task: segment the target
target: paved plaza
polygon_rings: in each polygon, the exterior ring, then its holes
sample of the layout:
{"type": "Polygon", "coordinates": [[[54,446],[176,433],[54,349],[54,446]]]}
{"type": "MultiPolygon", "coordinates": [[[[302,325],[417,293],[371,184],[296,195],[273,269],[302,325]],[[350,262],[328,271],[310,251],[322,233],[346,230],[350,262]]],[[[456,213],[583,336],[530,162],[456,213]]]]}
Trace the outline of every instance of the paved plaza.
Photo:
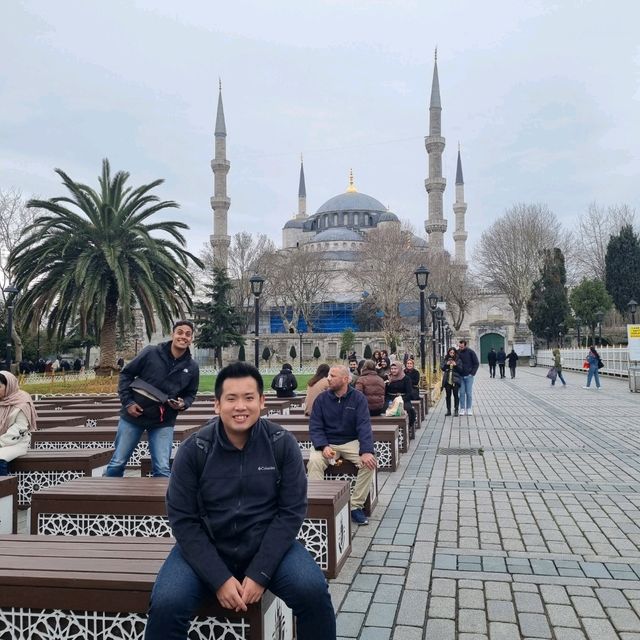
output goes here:
{"type": "Polygon", "coordinates": [[[372,640],[462,640],[538,638],[607,640],[616,638],[640,640],[640,461],[637,454],[640,430],[640,394],[629,393],[627,380],[603,378],[603,390],[582,389],[586,375],[566,372],[568,387],[551,387],[544,368],[519,368],[515,380],[490,379],[486,365],[477,375],[474,390],[474,416],[445,417],[444,399],[432,410],[396,473],[379,473],[380,500],[368,526],[356,530],[352,555],[337,579],[330,581],[338,616],[338,637],[372,640]]]}

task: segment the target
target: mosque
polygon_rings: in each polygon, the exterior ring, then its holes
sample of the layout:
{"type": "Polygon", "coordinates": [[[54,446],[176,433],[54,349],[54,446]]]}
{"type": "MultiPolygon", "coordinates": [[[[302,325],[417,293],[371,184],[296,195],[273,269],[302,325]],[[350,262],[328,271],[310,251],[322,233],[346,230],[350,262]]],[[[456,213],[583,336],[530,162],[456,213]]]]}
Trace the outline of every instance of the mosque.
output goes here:
{"type": "MultiPolygon", "coordinates": [[[[312,214],[307,214],[304,166],[301,160],[298,194],[298,213],[283,225],[281,251],[300,247],[303,251],[320,252],[336,271],[329,294],[331,301],[323,304],[313,331],[324,334],[337,334],[348,328],[359,330],[353,313],[362,301],[362,292],[354,290],[343,275],[344,268],[357,259],[358,251],[370,230],[387,225],[400,225],[399,217],[374,197],[357,191],[351,171],[347,191],[331,197],[312,214]]],[[[414,234],[412,241],[415,247],[426,252],[445,253],[444,240],[448,225],[443,209],[443,196],[447,182],[442,172],[445,139],[442,135],[441,118],[442,110],[436,53],[433,73],[429,109],[429,133],[425,138],[425,146],[428,157],[428,175],[425,180],[428,203],[428,218],[423,225],[429,241],[414,234]]],[[[503,346],[507,349],[514,345],[521,354],[526,355],[528,337],[515,325],[512,312],[505,298],[494,292],[480,291],[477,295],[472,308],[468,313],[457,335],[467,337],[484,359],[490,348],[503,346]]],[[[226,177],[231,165],[226,154],[226,128],[221,87],[219,91],[215,129],[215,156],[211,163],[214,176],[214,195],[211,199],[213,214],[213,233],[210,238],[216,262],[227,267],[230,238],[227,232],[227,219],[230,202],[227,192],[226,177]]],[[[455,201],[453,205],[455,224],[452,236],[455,248],[450,260],[453,265],[467,269],[465,216],[468,207],[464,199],[464,184],[461,155],[458,148],[455,181],[455,201]]],[[[278,313],[272,309],[267,323],[261,320],[261,331],[277,334],[286,331],[278,313]]],[[[407,320],[416,315],[415,309],[407,312],[407,320]]],[[[307,331],[302,320],[298,331],[307,331]]]]}

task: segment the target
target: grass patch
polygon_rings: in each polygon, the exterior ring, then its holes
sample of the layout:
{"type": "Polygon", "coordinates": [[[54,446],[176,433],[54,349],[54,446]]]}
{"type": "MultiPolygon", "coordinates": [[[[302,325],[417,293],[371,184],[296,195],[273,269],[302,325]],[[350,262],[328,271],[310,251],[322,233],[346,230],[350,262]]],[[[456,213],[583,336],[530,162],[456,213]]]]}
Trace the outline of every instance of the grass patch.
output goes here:
{"type": "MultiPolygon", "coordinates": [[[[212,393],[214,388],[215,382],[217,376],[213,374],[201,375],[199,383],[199,393],[212,393]]],[[[314,374],[301,374],[296,376],[296,378],[298,383],[297,392],[301,392],[306,391],[308,381],[314,374]]],[[[275,375],[263,375],[265,388],[265,392],[271,392],[271,384],[275,375]]]]}

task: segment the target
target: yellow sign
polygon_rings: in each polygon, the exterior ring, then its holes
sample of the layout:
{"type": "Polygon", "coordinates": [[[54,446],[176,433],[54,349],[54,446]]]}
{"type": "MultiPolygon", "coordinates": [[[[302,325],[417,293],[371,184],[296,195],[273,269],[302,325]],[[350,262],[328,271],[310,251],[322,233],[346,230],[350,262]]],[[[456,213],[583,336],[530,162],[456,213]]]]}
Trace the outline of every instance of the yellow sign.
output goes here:
{"type": "Polygon", "coordinates": [[[628,337],[631,338],[640,338],[640,325],[628,325],[628,337]]]}

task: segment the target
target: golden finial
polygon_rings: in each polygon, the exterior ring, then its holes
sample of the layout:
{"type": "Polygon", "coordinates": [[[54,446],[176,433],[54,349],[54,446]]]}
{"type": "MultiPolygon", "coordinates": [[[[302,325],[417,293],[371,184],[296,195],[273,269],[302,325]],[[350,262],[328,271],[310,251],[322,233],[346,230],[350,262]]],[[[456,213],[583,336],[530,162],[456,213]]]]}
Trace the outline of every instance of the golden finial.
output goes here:
{"type": "Polygon", "coordinates": [[[353,171],[354,170],[350,169],[349,176],[349,185],[347,189],[347,193],[350,193],[357,192],[357,190],[354,184],[353,171]]]}

